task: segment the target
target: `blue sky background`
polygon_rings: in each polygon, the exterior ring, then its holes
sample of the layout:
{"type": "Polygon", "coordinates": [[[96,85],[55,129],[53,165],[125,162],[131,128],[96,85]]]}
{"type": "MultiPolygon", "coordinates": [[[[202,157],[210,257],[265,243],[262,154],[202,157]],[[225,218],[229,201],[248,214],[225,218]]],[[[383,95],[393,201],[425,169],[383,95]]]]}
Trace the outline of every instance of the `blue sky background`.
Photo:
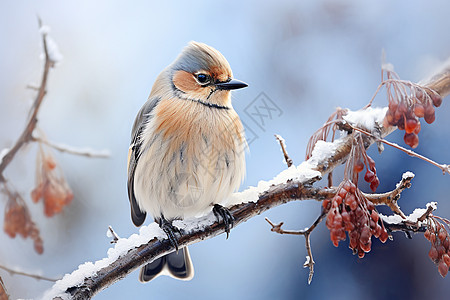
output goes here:
{"type": "MultiPolygon", "coordinates": [[[[50,140],[76,146],[111,150],[111,159],[90,159],[55,153],[75,194],[74,202],[61,214],[50,219],[43,217],[41,204],[32,204],[28,196],[33,186],[36,147],[32,145],[18,156],[5,173],[16,188],[26,196],[34,219],[40,227],[46,251],[41,256],[34,253],[31,240],[11,239],[1,232],[0,264],[25,271],[57,277],[73,270],[82,262],[102,259],[110,245],[105,233],[109,224],[124,238],[138,231],[131,223],[126,188],[126,161],[131,127],[137,112],[146,99],[156,77],[190,40],[205,42],[220,50],[231,64],[235,77],[247,82],[250,86],[233,94],[233,104],[246,126],[248,137],[253,136],[247,161],[247,177],[242,188],[273,177],[286,167],[273,134],[280,134],[286,139],[289,152],[297,165],[302,161],[309,136],[320,127],[337,106],[359,109],[370,100],[380,81],[380,65],[382,48],[402,79],[419,81],[450,56],[448,1],[360,1],[352,0],[209,2],[165,1],[1,1],[0,7],[0,149],[11,146],[22,130],[34,92],[25,88],[27,84],[39,82],[42,70],[41,49],[36,15],[52,28],[51,33],[65,58],[50,74],[47,96],[41,109],[39,126],[50,140]],[[282,112],[272,115],[261,127],[246,113],[262,91],[282,112]]],[[[306,254],[303,237],[282,236],[272,233],[264,220],[266,216],[275,222],[285,221],[286,228],[299,229],[309,226],[319,213],[321,204],[312,200],[281,206],[253,219],[233,230],[229,240],[222,236],[196,244],[190,248],[196,271],[195,278],[189,282],[181,282],[168,278],[160,278],[146,285],[139,284],[136,272],[99,294],[95,299],[358,299],[441,299],[450,293],[449,278],[442,279],[427,255],[430,245],[420,234],[409,240],[400,232],[384,245],[375,240],[371,252],[362,260],[352,255],[345,241],[336,249],[330,241],[328,231],[322,223],[311,238],[316,265],[312,285],[307,285],[308,270],[302,268],[306,254]]],[[[376,160],[381,192],[392,189],[406,170],[416,173],[412,188],[402,195],[400,206],[408,213],[430,201],[440,201],[437,214],[450,218],[449,179],[436,168],[388,147],[381,157],[373,148],[370,155],[376,160]]],[[[417,151],[442,163],[448,162],[449,137],[449,106],[445,98],[432,126],[423,124],[417,151]]],[[[0,275],[14,298],[36,298],[50,287],[50,283],[19,276],[11,276],[0,269],[0,275]]],[[[402,133],[395,133],[389,139],[402,144],[402,133]]],[[[386,101],[381,95],[374,104],[386,106],[386,101]]]]}

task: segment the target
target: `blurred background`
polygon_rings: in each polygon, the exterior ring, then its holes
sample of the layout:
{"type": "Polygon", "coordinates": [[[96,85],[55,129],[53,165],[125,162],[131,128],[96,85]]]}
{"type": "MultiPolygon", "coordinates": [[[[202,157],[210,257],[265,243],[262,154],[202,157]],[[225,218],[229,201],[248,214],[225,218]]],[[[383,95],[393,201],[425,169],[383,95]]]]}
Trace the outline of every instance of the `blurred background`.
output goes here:
{"type": "MultiPolygon", "coordinates": [[[[92,159],[53,152],[76,196],[62,214],[49,219],[43,216],[42,203],[32,204],[29,196],[34,184],[36,145],[31,145],[17,157],[4,173],[24,196],[44,239],[44,254],[35,254],[31,239],[11,238],[1,231],[0,264],[19,270],[51,277],[60,277],[75,270],[79,264],[104,258],[110,245],[106,232],[110,224],[122,238],[139,231],[131,223],[126,189],[126,161],[131,129],[135,115],[147,98],[154,80],[161,70],[174,60],[183,47],[191,40],[204,42],[220,50],[231,64],[235,77],[248,83],[249,87],[234,93],[234,106],[244,122],[250,142],[250,152],[247,156],[247,177],[241,189],[272,178],[286,167],[273,133],[285,137],[290,155],[296,164],[303,162],[308,138],[338,106],[358,110],[369,101],[379,84],[382,48],[402,79],[420,81],[450,56],[448,1],[368,1],[346,0],[206,2],[170,1],[1,1],[0,7],[0,149],[10,147],[23,129],[29,108],[36,93],[25,86],[39,83],[42,71],[42,49],[37,22],[37,15],[52,28],[50,34],[57,43],[64,58],[50,74],[47,93],[39,115],[39,126],[50,140],[74,146],[111,150],[110,159],[92,159]],[[262,122],[251,115],[251,108],[262,98],[278,109],[262,122]]],[[[394,234],[394,240],[382,245],[377,239],[364,259],[353,256],[346,240],[336,249],[329,239],[329,231],[322,223],[311,238],[316,270],[311,285],[307,285],[308,271],[302,267],[306,254],[303,237],[283,236],[272,233],[264,217],[276,222],[285,221],[285,229],[302,229],[310,225],[320,212],[320,202],[304,201],[281,206],[253,219],[233,230],[228,241],[224,235],[194,245],[190,248],[195,267],[195,278],[187,283],[163,277],[144,285],[138,282],[136,271],[99,294],[94,299],[420,299],[442,299],[450,294],[449,278],[443,280],[428,256],[430,245],[420,234],[409,240],[401,233],[394,234]]],[[[404,192],[399,203],[406,213],[431,201],[439,201],[437,215],[450,218],[449,179],[436,168],[388,147],[381,157],[373,148],[370,153],[377,163],[381,192],[393,189],[404,171],[411,170],[416,174],[412,188],[404,192]]],[[[443,163],[449,161],[450,131],[449,106],[445,98],[432,125],[422,124],[418,152],[443,163]]],[[[12,276],[0,269],[0,275],[13,298],[38,298],[53,284],[21,276],[12,276]]],[[[388,139],[403,144],[403,133],[394,133],[388,139]]],[[[374,105],[384,106],[388,103],[381,93],[374,105]]],[[[337,183],[342,174],[342,168],[335,176],[337,183]]],[[[6,204],[5,196],[0,196],[0,203],[6,204]]]]}

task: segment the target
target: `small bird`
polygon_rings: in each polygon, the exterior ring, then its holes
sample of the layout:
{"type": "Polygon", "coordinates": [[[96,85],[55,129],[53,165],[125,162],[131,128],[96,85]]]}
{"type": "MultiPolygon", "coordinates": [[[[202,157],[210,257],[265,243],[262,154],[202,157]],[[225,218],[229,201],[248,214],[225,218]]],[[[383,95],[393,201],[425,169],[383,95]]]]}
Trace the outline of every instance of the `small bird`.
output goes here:
{"type": "Polygon", "coordinates": [[[136,226],[141,226],[149,213],[164,231],[177,251],[158,259],[142,268],[139,277],[140,282],[147,282],[160,275],[168,275],[181,280],[191,280],[194,274],[194,270],[187,247],[178,250],[178,245],[175,233],[179,230],[172,225],[173,220],[197,217],[212,211],[218,219],[222,218],[228,235],[234,219],[228,210],[223,206],[230,195],[239,188],[245,174],[245,150],[247,146],[243,126],[231,103],[231,90],[247,87],[246,83],[234,79],[229,63],[219,51],[203,43],[190,42],[176,59],[158,75],[148,99],[139,112],[133,126],[128,157],[128,193],[131,209],[131,219],[136,226]]]}

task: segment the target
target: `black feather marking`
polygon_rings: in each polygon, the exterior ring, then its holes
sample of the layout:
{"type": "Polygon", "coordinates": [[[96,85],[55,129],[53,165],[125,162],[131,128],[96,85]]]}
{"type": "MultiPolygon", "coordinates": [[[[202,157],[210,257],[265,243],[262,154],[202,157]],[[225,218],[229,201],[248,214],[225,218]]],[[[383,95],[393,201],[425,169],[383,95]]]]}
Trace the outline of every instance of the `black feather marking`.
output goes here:
{"type": "Polygon", "coordinates": [[[132,133],[131,152],[130,159],[128,167],[128,179],[127,183],[128,191],[128,195],[130,203],[131,211],[131,217],[133,222],[135,226],[141,226],[145,220],[146,216],[146,212],[143,212],[139,206],[134,192],[134,178],[137,165],[140,157],[142,153],[142,144],[141,137],[144,129],[148,122],[151,117],[151,112],[160,100],[160,98],[150,98],[144,105],[139,112],[135,120],[133,127],[132,133]]]}

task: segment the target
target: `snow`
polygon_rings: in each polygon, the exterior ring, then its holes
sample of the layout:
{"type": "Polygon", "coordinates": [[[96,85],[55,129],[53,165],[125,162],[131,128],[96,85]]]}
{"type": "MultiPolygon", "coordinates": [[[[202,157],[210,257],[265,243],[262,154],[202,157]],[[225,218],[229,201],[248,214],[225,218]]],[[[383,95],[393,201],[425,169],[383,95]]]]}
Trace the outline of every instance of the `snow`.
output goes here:
{"type": "MultiPolygon", "coordinates": [[[[408,172],[403,173],[402,177],[402,181],[407,179],[410,178],[414,178],[415,176],[416,175],[412,172],[410,171],[406,171],[408,172]]],[[[396,184],[396,188],[398,189],[400,187],[401,183],[402,182],[400,182],[396,184]]]]}
{"type": "Polygon", "coordinates": [[[108,228],[106,232],[106,236],[109,238],[113,238],[113,236],[111,230],[108,228]]]}
{"type": "Polygon", "coordinates": [[[403,222],[408,221],[414,223],[416,223],[419,217],[420,218],[427,211],[428,207],[432,207],[434,211],[435,210],[437,209],[437,202],[430,202],[429,204],[428,202],[425,209],[421,208],[417,208],[405,219],[401,218],[399,215],[395,215],[387,216],[380,214],[380,216],[384,222],[391,224],[400,224],[403,222]]]}
{"type": "Polygon", "coordinates": [[[404,173],[403,172],[402,179],[405,180],[408,178],[414,178],[415,176],[416,175],[412,172],[410,171],[408,171],[404,173]]]}
{"type": "Polygon", "coordinates": [[[309,255],[306,255],[306,260],[304,264],[303,265],[304,268],[308,267],[311,261],[311,259],[309,255]]]}
{"type": "Polygon", "coordinates": [[[389,107],[377,108],[368,107],[364,109],[356,111],[350,111],[342,118],[349,123],[355,126],[367,129],[369,131],[374,131],[376,123],[381,125],[384,118],[389,107]]]}
{"type": "Polygon", "coordinates": [[[60,51],[58,46],[54,40],[49,36],[50,28],[50,27],[46,25],[42,25],[39,31],[45,38],[46,43],[47,47],[47,51],[49,58],[52,62],[56,63],[60,62],[63,58],[63,56],[60,51]]]}
{"type": "Polygon", "coordinates": [[[0,153],[0,164],[2,161],[4,156],[8,153],[10,149],[9,148],[5,148],[1,150],[0,153]]]}
{"type": "Polygon", "coordinates": [[[383,63],[382,65],[382,69],[389,72],[394,72],[394,68],[393,64],[389,63],[383,63]]]}
{"type": "MultiPolygon", "coordinates": [[[[125,254],[130,250],[148,242],[155,238],[162,240],[166,238],[166,235],[155,222],[149,225],[141,227],[139,234],[134,234],[127,238],[120,238],[113,248],[108,249],[107,253],[107,257],[95,262],[86,262],[78,266],[78,269],[74,271],[70,274],[66,274],[62,279],[57,281],[52,288],[45,293],[42,299],[51,299],[57,296],[63,296],[67,288],[81,284],[85,278],[93,275],[101,269],[107,266],[125,254]]],[[[62,299],[68,299],[67,295],[62,299]]]]}

